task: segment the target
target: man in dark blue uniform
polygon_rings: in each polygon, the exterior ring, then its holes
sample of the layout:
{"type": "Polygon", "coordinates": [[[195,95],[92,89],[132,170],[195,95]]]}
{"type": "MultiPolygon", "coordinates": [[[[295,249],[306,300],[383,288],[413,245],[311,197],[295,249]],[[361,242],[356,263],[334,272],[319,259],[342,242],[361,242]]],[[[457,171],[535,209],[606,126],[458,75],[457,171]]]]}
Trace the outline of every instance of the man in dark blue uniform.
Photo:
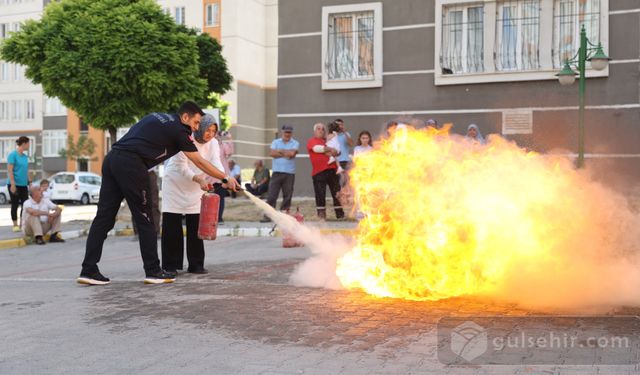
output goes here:
{"type": "Polygon", "coordinates": [[[102,182],[97,213],[92,223],[87,240],[85,257],[78,283],[93,285],[106,285],[110,280],[101,274],[97,265],[101,257],[103,245],[109,231],[113,228],[122,199],[126,199],[134,221],[138,228],[140,248],[146,276],[143,282],[155,284],[174,282],[175,274],[166,272],[161,269],[157,251],[157,236],[153,220],[148,176],[147,171],[179,152],[183,152],[195,165],[208,175],[222,180],[229,188],[236,190],[238,185],[233,177],[228,176],[201,157],[193,143],[192,132],[198,129],[203,112],[194,102],[184,102],[177,114],[152,113],[144,117],[129,130],[124,137],[114,144],[104,160],[102,168],[102,182]]]}

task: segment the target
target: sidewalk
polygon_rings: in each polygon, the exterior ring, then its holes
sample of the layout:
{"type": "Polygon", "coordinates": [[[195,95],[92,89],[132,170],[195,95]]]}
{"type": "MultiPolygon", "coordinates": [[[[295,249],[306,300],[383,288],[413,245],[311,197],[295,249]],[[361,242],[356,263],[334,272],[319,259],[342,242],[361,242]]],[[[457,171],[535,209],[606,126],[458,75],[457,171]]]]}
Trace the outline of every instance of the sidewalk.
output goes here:
{"type": "MultiPolygon", "coordinates": [[[[224,222],[218,226],[217,237],[276,237],[281,235],[280,231],[276,228],[274,223],[246,222],[235,221],[233,222],[224,222]]],[[[21,247],[30,244],[31,239],[26,239],[22,232],[13,232],[11,224],[7,226],[0,226],[0,250],[21,247]]],[[[83,221],[77,220],[62,224],[61,236],[65,240],[87,236],[92,221],[83,221]]],[[[315,227],[321,228],[322,232],[341,233],[350,233],[357,227],[357,223],[353,222],[328,222],[322,223],[314,222],[309,224],[315,227]]],[[[114,229],[108,234],[111,236],[133,236],[133,231],[130,221],[117,221],[114,229]]]]}

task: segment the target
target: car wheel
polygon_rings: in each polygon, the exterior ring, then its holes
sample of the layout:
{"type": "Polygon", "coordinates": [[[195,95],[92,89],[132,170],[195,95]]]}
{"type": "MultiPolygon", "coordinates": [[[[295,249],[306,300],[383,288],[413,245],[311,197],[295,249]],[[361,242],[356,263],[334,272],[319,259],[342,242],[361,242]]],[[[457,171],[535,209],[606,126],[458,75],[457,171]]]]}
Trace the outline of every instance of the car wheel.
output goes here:
{"type": "Polygon", "coordinates": [[[87,195],[86,193],[82,195],[80,202],[83,205],[88,205],[90,203],[90,199],[88,193],[87,195]]]}
{"type": "Polygon", "coordinates": [[[7,197],[2,193],[0,193],[0,204],[6,204],[7,202],[7,197]]]}

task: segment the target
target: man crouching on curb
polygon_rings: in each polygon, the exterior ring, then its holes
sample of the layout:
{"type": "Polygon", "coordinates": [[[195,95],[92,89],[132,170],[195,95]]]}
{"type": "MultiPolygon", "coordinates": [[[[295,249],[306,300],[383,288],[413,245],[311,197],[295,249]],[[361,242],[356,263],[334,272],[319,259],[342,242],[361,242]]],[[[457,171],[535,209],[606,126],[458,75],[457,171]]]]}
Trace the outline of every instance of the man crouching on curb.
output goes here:
{"type": "Polygon", "coordinates": [[[35,243],[39,245],[45,245],[43,235],[51,231],[50,242],[65,242],[59,235],[61,220],[61,209],[48,199],[43,197],[40,186],[31,186],[29,190],[30,198],[23,204],[23,208],[25,215],[22,221],[23,230],[26,236],[35,236],[35,243]]]}

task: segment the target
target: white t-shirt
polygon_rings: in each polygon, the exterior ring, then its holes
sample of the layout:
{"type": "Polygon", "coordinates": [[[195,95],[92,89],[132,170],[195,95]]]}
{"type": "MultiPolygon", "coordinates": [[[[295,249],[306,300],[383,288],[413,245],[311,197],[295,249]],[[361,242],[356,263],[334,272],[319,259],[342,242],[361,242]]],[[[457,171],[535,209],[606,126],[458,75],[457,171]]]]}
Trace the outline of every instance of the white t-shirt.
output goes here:
{"type": "MultiPolygon", "coordinates": [[[[341,146],[336,132],[332,132],[333,137],[332,138],[327,140],[326,142],[326,146],[334,149],[338,151],[338,156],[341,154],[342,150],[341,151],[341,146]]],[[[331,156],[328,162],[328,164],[332,164],[336,161],[336,157],[331,156]]]]}
{"type": "MultiPolygon", "coordinates": [[[[38,204],[30,197],[23,205],[24,212],[27,212],[27,209],[30,208],[35,210],[47,212],[50,210],[56,209],[58,207],[54,203],[47,199],[43,197],[38,204]]],[[[46,222],[48,219],[48,215],[40,215],[40,222],[46,222]]]]}

